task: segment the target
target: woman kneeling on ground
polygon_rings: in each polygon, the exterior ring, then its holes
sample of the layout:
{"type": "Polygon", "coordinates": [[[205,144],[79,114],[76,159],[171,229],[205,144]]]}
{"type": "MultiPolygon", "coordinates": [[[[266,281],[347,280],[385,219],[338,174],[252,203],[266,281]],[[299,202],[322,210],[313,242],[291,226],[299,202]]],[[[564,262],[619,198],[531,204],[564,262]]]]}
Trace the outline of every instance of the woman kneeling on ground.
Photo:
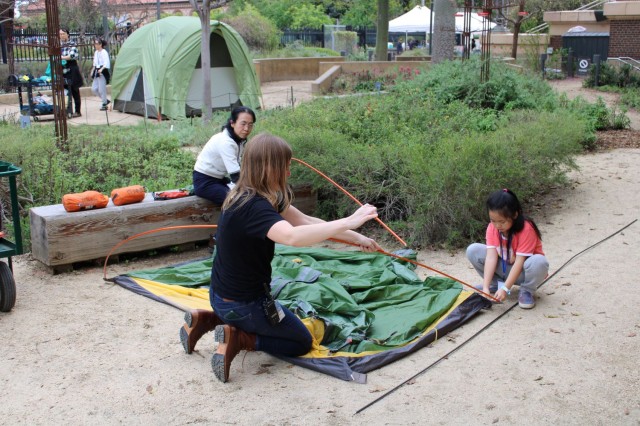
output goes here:
{"type": "MultiPolygon", "coordinates": [[[[292,193],[287,183],[292,155],[291,147],[281,138],[267,134],[259,134],[247,144],[239,179],[223,204],[216,237],[216,251],[211,276],[210,299],[212,307],[224,324],[215,326],[215,339],[219,344],[211,362],[214,373],[221,382],[228,382],[231,362],[241,350],[262,351],[275,355],[300,356],[308,353],[312,344],[312,336],[299,318],[275,300],[271,314],[263,307],[270,302],[271,262],[274,256],[275,243],[297,246],[311,245],[331,238],[337,238],[354,243],[367,252],[380,251],[380,246],[372,239],[353,231],[367,221],[377,217],[376,207],[366,204],[349,217],[327,222],[304,214],[292,205],[292,193]]],[[[184,325],[186,335],[190,326],[184,325]]]]}

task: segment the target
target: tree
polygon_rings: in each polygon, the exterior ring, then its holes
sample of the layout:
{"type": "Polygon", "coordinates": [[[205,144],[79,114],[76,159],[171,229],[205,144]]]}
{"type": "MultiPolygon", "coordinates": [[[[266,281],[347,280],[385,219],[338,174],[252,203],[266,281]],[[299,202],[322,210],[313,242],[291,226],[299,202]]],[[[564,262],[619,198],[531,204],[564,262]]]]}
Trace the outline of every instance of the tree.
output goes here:
{"type": "Polygon", "coordinates": [[[389,0],[377,0],[377,21],[376,44],[375,55],[377,61],[386,61],[388,48],[387,46],[388,38],[389,5],[389,0]]]}
{"type": "Polygon", "coordinates": [[[198,0],[188,0],[201,21],[201,70],[203,74],[203,105],[202,109],[204,122],[207,123],[211,121],[212,115],[211,88],[211,77],[210,70],[211,66],[210,49],[210,43],[211,23],[210,19],[211,9],[221,7],[229,2],[226,0],[219,0],[212,6],[210,0],[202,0],[201,4],[198,0]]]}
{"type": "Polygon", "coordinates": [[[432,63],[438,63],[447,60],[453,59],[454,55],[455,41],[455,16],[457,5],[455,0],[434,0],[433,4],[434,20],[433,40],[432,49],[432,63]]]}
{"type": "Polygon", "coordinates": [[[281,38],[281,33],[272,21],[262,15],[256,8],[249,4],[245,4],[245,8],[241,10],[236,15],[226,14],[220,16],[216,18],[232,26],[242,37],[249,48],[254,51],[260,51],[267,52],[275,49],[279,46],[281,38]]]}
{"type": "Polygon", "coordinates": [[[59,2],[59,19],[61,28],[72,29],[78,29],[81,35],[85,34],[88,28],[96,28],[101,18],[100,7],[97,1],[89,0],[63,0],[59,2]]]}
{"type": "Polygon", "coordinates": [[[290,28],[319,28],[323,25],[327,25],[332,24],[332,20],[324,12],[321,6],[302,3],[294,6],[290,9],[291,21],[290,28]]]}
{"type": "MultiPolygon", "coordinates": [[[[376,0],[358,0],[352,2],[342,15],[340,20],[342,24],[354,26],[375,26],[377,21],[377,7],[376,0]]],[[[397,16],[405,12],[401,6],[398,0],[389,0],[388,17],[397,16]]]]}
{"type": "Polygon", "coordinates": [[[498,9],[498,14],[504,19],[512,25],[513,29],[513,37],[511,57],[515,59],[517,57],[518,39],[522,25],[526,20],[530,19],[532,15],[525,11],[525,6],[526,0],[517,0],[517,3],[515,4],[517,11],[511,15],[507,15],[505,9],[498,9]]]}

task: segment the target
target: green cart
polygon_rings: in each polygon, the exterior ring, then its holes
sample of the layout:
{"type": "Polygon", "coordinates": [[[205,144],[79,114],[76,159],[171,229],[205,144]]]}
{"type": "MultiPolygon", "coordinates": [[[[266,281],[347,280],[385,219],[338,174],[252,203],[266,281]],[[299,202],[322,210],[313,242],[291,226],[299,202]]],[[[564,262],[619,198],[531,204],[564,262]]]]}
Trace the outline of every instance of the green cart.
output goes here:
{"type": "Polygon", "coordinates": [[[11,257],[22,254],[22,240],[16,179],[16,176],[20,174],[22,170],[11,163],[0,161],[0,182],[8,179],[14,235],[14,242],[10,241],[1,221],[4,215],[2,203],[0,201],[0,312],[9,312],[15,304],[16,298],[16,288],[13,276],[13,267],[11,257]],[[2,261],[1,258],[8,258],[7,262],[2,261]]]}

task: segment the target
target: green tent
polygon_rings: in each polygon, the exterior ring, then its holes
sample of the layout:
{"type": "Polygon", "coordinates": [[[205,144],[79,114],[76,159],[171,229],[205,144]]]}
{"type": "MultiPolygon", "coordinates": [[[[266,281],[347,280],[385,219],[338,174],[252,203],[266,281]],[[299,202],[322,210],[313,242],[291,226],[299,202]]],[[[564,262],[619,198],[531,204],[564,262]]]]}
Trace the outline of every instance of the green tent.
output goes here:
{"type": "MultiPolygon", "coordinates": [[[[182,118],[202,114],[203,76],[201,65],[201,26],[199,18],[172,16],[146,25],[132,33],[124,43],[118,54],[111,82],[111,90],[115,110],[156,118],[159,114],[171,118],[182,118]]],[[[213,109],[225,109],[241,104],[255,109],[260,106],[260,87],[252,61],[249,56],[247,47],[240,35],[228,25],[218,21],[211,21],[210,51],[211,55],[211,96],[213,109]]]]}

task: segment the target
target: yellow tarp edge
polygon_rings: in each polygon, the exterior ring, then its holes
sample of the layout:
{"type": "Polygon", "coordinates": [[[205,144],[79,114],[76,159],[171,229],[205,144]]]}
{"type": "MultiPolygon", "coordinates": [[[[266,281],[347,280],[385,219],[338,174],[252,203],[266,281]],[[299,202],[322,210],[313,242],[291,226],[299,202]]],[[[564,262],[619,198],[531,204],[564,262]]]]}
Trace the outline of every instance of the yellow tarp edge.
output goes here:
{"type": "MultiPolygon", "coordinates": [[[[184,310],[201,309],[212,310],[209,299],[209,292],[207,288],[195,289],[174,285],[161,284],[153,281],[144,279],[131,277],[135,282],[148,291],[156,295],[165,299],[175,306],[179,306],[184,310]]],[[[356,354],[349,352],[342,352],[330,353],[329,349],[319,343],[322,341],[324,334],[324,324],[322,320],[310,318],[301,320],[305,325],[313,337],[312,349],[305,355],[300,358],[321,358],[341,356],[348,357],[362,357],[380,352],[382,351],[367,351],[356,354]]],[[[455,309],[469,297],[474,293],[467,291],[462,291],[450,309],[430,325],[422,334],[412,341],[407,343],[407,345],[414,342],[430,332],[435,328],[455,309]]],[[[436,340],[440,337],[436,335],[436,340]]]]}

